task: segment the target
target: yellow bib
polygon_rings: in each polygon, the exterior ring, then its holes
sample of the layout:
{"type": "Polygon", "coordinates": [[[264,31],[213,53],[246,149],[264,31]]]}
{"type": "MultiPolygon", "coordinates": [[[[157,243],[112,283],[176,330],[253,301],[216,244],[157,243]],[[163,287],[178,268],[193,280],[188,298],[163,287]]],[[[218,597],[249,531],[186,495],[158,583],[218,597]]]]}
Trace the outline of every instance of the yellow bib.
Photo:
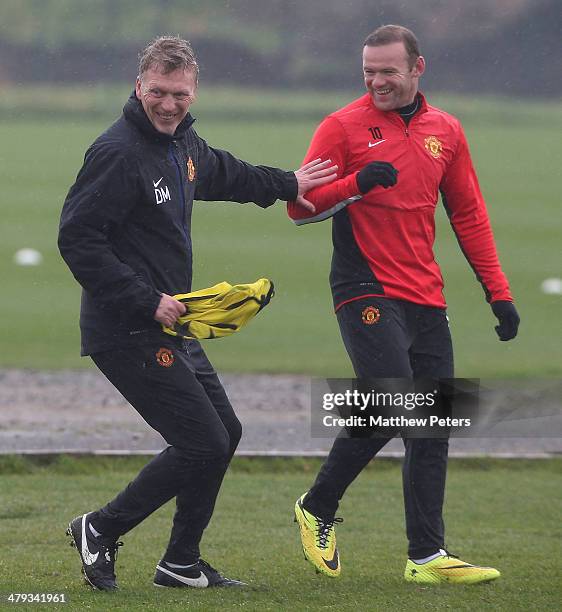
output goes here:
{"type": "Polygon", "coordinates": [[[172,296],[186,305],[187,312],[178,319],[172,328],[162,326],[164,332],[173,336],[178,336],[188,339],[213,339],[233,334],[246,324],[264,307],[268,304],[274,294],[274,287],[271,280],[263,278],[251,284],[241,284],[233,286],[226,282],[222,282],[208,288],[184,294],[179,294],[172,296]]]}

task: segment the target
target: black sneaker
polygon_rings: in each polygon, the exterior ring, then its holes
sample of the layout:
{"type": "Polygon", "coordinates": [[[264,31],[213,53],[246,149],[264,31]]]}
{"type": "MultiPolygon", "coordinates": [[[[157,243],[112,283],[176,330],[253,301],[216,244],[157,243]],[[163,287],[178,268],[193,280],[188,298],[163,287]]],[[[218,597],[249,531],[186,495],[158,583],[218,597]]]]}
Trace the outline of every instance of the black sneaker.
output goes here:
{"type": "Polygon", "coordinates": [[[160,561],[157,566],[154,581],[154,585],[160,587],[192,587],[196,588],[219,587],[246,586],[246,584],[240,581],[223,577],[220,573],[204,560],[200,559],[198,562],[186,568],[170,568],[165,561],[160,561]]]}
{"type": "Polygon", "coordinates": [[[70,545],[76,547],[82,562],[82,572],[86,582],[96,589],[103,590],[114,590],[118,588],[114,571],[114,566],[118,548],[124,544],[101,536],[95,538],[90,531],[87,518],[88,513],[73,519],[69,524],[66,534],[72,538],[70,545]]]}

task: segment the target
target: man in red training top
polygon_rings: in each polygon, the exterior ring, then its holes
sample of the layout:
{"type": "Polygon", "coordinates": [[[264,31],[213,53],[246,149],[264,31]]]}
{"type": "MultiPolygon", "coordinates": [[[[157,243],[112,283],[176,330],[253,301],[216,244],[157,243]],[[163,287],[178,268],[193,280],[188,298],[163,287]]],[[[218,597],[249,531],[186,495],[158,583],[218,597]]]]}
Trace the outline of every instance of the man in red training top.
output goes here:
{"type": "MultiPolygon", "coordinates": [[[[435,235],[434,217],[439,192],[462,250],[482,286],[499,325],[495,328],[502,342],[516,337],[519,321],[507,281],[499,263],[487,213],[461,124],[455,117],[429,105],[417,86],[426,66],[414,34],[403,26],[381,26],[366,38],[363,50],[363,71],[367,94],[323,119],[313,138],[304,162],[315,158],[330,159],[339,167],[337,181],[310,191],[306,196],[317,208],[313,213],[290,201],[288,213],[298,226],[332,217],[334,251],[330,278],[333,300],[342,337],[358,378],[440,379],[453,377],[453,353],[443,293],[443,280],[432,249],[435,235]]],[[[418,583],[474,583],[496,579],[500,574],[497,570],[468,564],[445,551],[442,513],[448,452],[448,438],[404,438],[403,486],[407,533],[409,544],[405,580],[418,583]]],[[[337,438],[311,489],[296,502],[295,509],[305,556],[319,571],[330,576],[338,576],[341,568],[335,537],[334,518],[338,504],[348,486],[390,438],[337,438]]]]}

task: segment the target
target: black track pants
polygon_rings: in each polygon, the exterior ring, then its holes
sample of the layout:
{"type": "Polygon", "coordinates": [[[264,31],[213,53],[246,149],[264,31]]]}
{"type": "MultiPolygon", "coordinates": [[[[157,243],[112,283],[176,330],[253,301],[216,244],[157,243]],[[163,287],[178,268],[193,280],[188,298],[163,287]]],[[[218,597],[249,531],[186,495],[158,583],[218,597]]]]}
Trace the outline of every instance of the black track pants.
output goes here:
{"type": "Polygon", "coordinates": [[[169,446],[147,464],[132,482],[111,501],[90,517],[94,527],[105,536],[115,537],[124,534],[173,497],[176,497],[176,510],[169,544],[164,559],[177,563],[190,563],[199,556],[199,542],[212,514],[225,471],[241,437],[241,425],[215,372],[197,341],[181,342],[165,338],[160,345],[146,345],[92,355],[92,359],[103,373],[139,413],[146,422],[161,434],[169,446]]]}
{"type": "MultiPolygon", "coordinates": [[[[367,298],[347,303],[338,310],[337,317],[344,343],[358,378],[453,378],[453,357],[451,340],[446,313],[443,309],[433,308],[402,301],[382,298],[367,298]]],[[[409,542],[408,554],[412,558],[421,558],[432,554],[444,546],[444,527],[442,513],[444,497],[448,449],[448,439],[412,439],[404,439],[405,455],[403,466],[403,487],[407,535],[409,542]]],[[[338,436],[306,499],[305,506],[315,514],[329,518],[334,515],[347,488],[380,449],[386,445],[390,438],[354,439],[338,436]]]]}

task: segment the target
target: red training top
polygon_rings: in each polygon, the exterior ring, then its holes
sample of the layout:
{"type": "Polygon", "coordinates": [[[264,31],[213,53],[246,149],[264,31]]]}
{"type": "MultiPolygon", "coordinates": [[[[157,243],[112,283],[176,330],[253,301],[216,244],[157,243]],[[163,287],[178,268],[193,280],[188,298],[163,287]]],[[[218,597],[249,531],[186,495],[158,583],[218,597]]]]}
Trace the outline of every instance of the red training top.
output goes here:
{"type": "Polygon", "coordinates": [[[382,296],[437,307],[445,307],[442,276],[433,252],[435,233],[434,216],[440,190],[443,202],[462,250],[484,289],[488,301],[512,300],[507,280],[500,267],[488,216],[462,127],[458,119],[428,104],[420,93],[421,107],[407,125],[396,111],[383,112],[376,108],[370,95],[366,95],[326,117],[315,132],[304,162],[319,158],[330,159],[338,165],[338,178],[332,183],[312,190],[305,196],[316,206],[316,213],[311,213],[293,202],[288,202],[288,214],[298,225],[333,218],[333,238],[334,250],[330,280],[336,309],[346,302],[368,296],[382,296]],[[364,195],[359,194],[355,176],[365,165],[374,161],[389,161],[399,172],[396,185],[387,189],[377,186],[364,195]]]}

